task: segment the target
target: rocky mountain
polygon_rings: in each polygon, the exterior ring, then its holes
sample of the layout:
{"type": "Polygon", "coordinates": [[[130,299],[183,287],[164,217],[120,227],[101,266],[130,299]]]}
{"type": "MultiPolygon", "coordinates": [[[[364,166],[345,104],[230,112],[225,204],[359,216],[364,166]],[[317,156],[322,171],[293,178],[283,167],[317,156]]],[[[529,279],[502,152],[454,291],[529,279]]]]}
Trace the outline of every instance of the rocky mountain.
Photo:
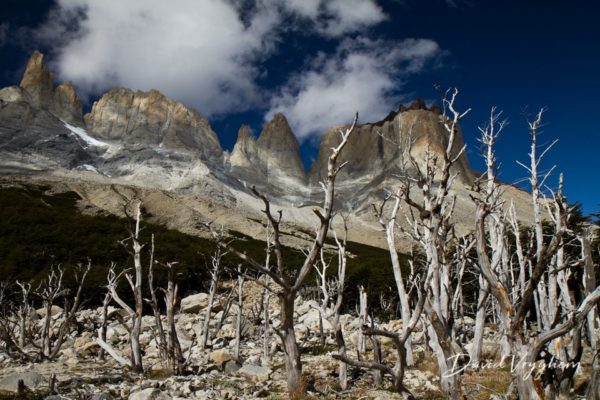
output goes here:
{"type": "Polygon", "coordinates": [[[307,183],[307,176],[301,161],[298,141],[291,129],[286,118],[283,114],[277,114],[265,126],[259,137],[255,140],[247,126],[242,126],[239,131],[237,141],[229,159],[229,167],[231,175],[248,184],[256,186],[259,190],[267,192],[279,198],[284,198],[297,193],[300,189],[305,188],[307,183]]]}
{"type": "MultiPolygon", "coordinates": [[[[231,153],[224,152],[207,119],[197,112],[155,90],[144,92],[121,88],[112,89],[93,104],[91,112],[83,116],[81,101],[72,85],[66,82],[54,88],[53,79],[41,53],[35,51],[28,63],[20,85],[0,89],[0,171],[4,174],[36,174],[36,178],[71,183],[87,193],[88,201],[98,207],[118,213],[120,208],[99,189],[119,185],[151,191],[166,191],[168,197],[185,196],[185,200],[174,204],[161,194],[153,214],[193,230],[184,218],[210,220],[218,217],[253,236],[262,234],[262,226],[250,221],[261,220],[262,203],[249,190],[254,185],[284,211],[292,233],[296,228],[311,229],[314,223],[313,206],[318,204],[322,195],[319,181],[324,177],[329,149],[338,143],[340,126],[331,128],[323,135],[317,159],[306,173],[301,161],[298,141],[283,114],[277,114],[266,124],[256,140],[246,125],[240,128],[237,142],[231,153]],[[163,209],[166,205],[178,207],[179,214],[163,209]],[[195,208],[184,212],[183,207],[195,208]]],[[[375,239],[362,233],[377,226],[369,212],[370,204],[381,200],[384,191],[398,184],[398,175],[412,172],[407,160],[409,150],[419,165],[427,148],[439,153],[446,147],[447,135],[438,106],[427,108],[423,101],[417,101],[408,107],[402,107],[380,122],[358,125],[340,158],[348,164],[338,178],[338,205],[353,217],[358,241],[381,244],[383,238],[375,239]]],[[[472,218],[474,208],[466,190],[475,177],[464,154],[456,165],[459,176],[456,186],[458,222],[472,218]]],[[[455,145],[456,152],[464,145],[460,133],[455,145]]],[[[518,190],[507,188],[516,198],[523,197],[518,190]]]]}
{"type": "Polygon", "coordinates": [[[173,100],[155,90],[144,92],[120,88],[112,89],[99,100],[93,104],[91,112],[85,115],[85,126],[100,140],[114,140],[132,147],[142,147],[147,146],[175,150],[190,151],[197,154],[202,159],[208,161],[219,161],[223,155],[217,136],[212,130],[207,119],[194,110],[189,109],[181,103],[173,100]]]}

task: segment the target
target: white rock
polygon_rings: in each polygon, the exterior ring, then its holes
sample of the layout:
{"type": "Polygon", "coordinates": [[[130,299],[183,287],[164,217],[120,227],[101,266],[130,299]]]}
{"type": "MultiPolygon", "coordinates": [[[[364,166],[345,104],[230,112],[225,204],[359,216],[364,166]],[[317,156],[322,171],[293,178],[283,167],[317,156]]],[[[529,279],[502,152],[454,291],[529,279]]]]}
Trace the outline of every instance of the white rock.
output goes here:
{"type": "Polygon", "coordinates": [[[45,383],[45,379],[42,375],[35,371],[28,371],[21,373],[16,373],[5,377],[0,380],[0,390],[2,390],[16,393],[18,390],[18,381],[22,380],[26,387],[30,389],[35,389],[45,383]]]}
{"type": "Polygon", "coordinates": [[[180,311],[183,313],[198,313],[201,309],[206,307],[208,304],[208,299],[209,295],[205,293],[198,293],[184,298],[181,300],[180,311]]]}
{"type": "Polygon", "coordinates": [[[129,396],[129,400],[171,400],[172,397],[158,389],[152,388],[149,388],[133,393],[129,396]]]}
{"type": "Polygon", "coordinates": [[[270,368],[266,367],[249,364],[244,364],[238,371],[239,374],[247,377],[255,381],[259,382],[263,382],[269,380],[271,372],[270,368]]]}

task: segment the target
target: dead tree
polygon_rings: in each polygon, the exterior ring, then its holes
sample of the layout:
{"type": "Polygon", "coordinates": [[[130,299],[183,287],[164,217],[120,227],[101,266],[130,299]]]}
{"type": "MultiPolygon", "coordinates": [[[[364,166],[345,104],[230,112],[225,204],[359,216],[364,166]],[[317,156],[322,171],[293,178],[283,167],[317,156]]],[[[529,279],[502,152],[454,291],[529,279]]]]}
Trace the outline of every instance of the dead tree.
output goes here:
{"type": "Polygon", "coordinates": [[[325,253],[323,247],[320,253],[320,260],[314,265],[314,269],[317,275],[316,279],[318,287],[320,291],[319,323],[319,334],[321,347],[324,347],[326,343],[326,337],[323,326],[323,319],[327,318],[328,309],[330,301],[330,296],[331,286],[327,275],[327,271],[331,262],[325,260],[325,253]]]}
{"type": "Polygon", "coordinates": [[[237,290],[237,310],[235,332],[235,340],[234,355],[233,355],[236,360],[240,360],[240,345],[242,333],[243,304],[243,295],[244,277],[242,273],[241,265],[242,264],[238,265],[237,290]]]}
{"type": "Polygon", "coordinates": [[[167,285],[166,289],[162,289],[164,296],[164,300],[166,308],[166,322],[167,326],[166,335],[166,349],[167,363],[175,374],[182,374],[184,367],[184,359],[176,328],[175,319],[175,313],[178,294],[178,287],[175,281],[175,275],[174,268],[177,263],[175,262],[169,262],[163,265],[167,270],[167,285]]]}
{"type": "Polygon", "coordinates": [[[31,283],[27,282],[22,283],[17,280],[17,284],[21,290],[22,300],[21,304],[18,309],[19,323],[19,345],[23,350],[27,343],[28,334],[27,333],[27,327],[29,319],[29,315],[31,311],[31,307],[29,303],[29,298],[31,290],[31,283]]]}
{"type": "Polygon", "coordinates": [[[63,269],[59,266],[57,267],[52,267],[50,272],[46,278],[42,280],[34,292],[34,294],[42,300],[43,316],[43,323],[41,333],[41,356],[44,358],[50,358],[51,342],[50,334],[52,318],[52,309],[56,300],[68,293],[68,289],[64,288],[62,283],[64,274],[63,269]]]}
{"type": "MultiPolygon", "coordinates": [[[[347,218],[342,216],[344,231],[344,235],[340,240],[334,230],[333,232],[334,238],[337,246],[338,266],[335,296],[335,302],[333,307],[332,328],[335,335],[336,345],[338,349],[338,355],[342,357],[346,357],[346,346],[344,338],[342,326],[340,321],[341,311],[341,307],[343,303],[343,295],[345,287],[345,282],[347,259],[346,249],[348,236],[347,218]]],[[[347,390],[347,364],[340,360],[339,365],[338,379],[341,390],[347,390]]]]}
{"type": "MultiPolygon", "coordinates": [[[[142,327],[143,306],[142,289],[142,281],[143,275],[141,259],[141,251],[145,245],[140,243],[141,203],[137,202],[135,206],[135,221],[133,227],[130,228],[130,236],[121,242],[124,246],[127,241],[131,241],[132,254],[134,263],[134,277],[130,274],[130,270],[127,269],[118,274],[115,272],[115,264],[112,264],[107,275],[107,288],[113,301],[125,311],[129,317],[131,326],[127,327],[129,333],[129,341],[131,353],[129,362],[119,355],[99,336],[96,339],[97,343],[106,351],[118,362],[131,368],[138,373],[143,373],[142,353],[139,339],[142,327]],[[119,295],[117,291],[119,279],[124,275],[128,282],[134,298],[134,308],[127,304],[119,295]]],[[[127,208],[125,206],[125,212],[128,216],[127,208]]]]}
{"type": "Polygon", "coordinates": [[[275,331],[282,341],[285,354],[288,393],[291,398],[302,397],[306,390],[302,374],[302,366],[299,349],[294,332],[294,302],[300,289],[303,285],[319,255],[329,230],[331,219],[333,215],[335,183],[336,176],[345,164],[337,165],[338,158],[356,124],[358,116],[356,116],[351,126],[344,131],[340,130],[340,143],[333,148],[328,159],[326,182],[321,183],[325,194],[322,212],[317,209],[313,210],[320,222],[313,242],[300,269],[291,276],[286,268],[280,236],[281,210],[275,216],[271,210],[271,205],[267,198],[253,188],[254,194],[262,200],[265,207],[264,212],[273,229],[273,245],[276,261],[274,268],[266,267],[246,254],[238,251],[232,246],[226,243],[223,237],[208,225],[219,246],[226,249],[246,263],[247,267],[255,271],[269,276],[275,286],[280,304],[280,314],[281,326],[275,331]]]}
{"type": "Polygon", "coordinates": [[[34,347],[37,346],[33,342],[34,337],[33,332],[33,323],[27,323],[30,319],[30,314],[24,315],[22,311],[29,308],[29,304],[25,302],[25,298],[27,298],[31,289],[31,285],[27,283],[24,284],[17,282],[21,289],[21,296],[23,300],[15,304],[12,300],[11,285],[6,281],[0,281],[0,342],[5,352],[13,358],[24,360],[28,362],[36,361],[40,357],[30,353],[21,343],[27,344],[32,343],[34,347]]]}
{"type": "Polygon", "coordinates": [[[457,173],[453,171],[453,166],[463,154],[465,147],[456,148],[455,143],[459,127],[459,122],[470,110],[460,112],[456,110],[455,105],[458,90],[447,91],[443,101],[443,113],[441,118],[448,135],[445,149],[441,155],[433,153],[430,147],[426,148],[423,163],[417,163],[412,154],[412,140],[409,136],[408,149],[404,152],[407,162],[404,169],[413,173],[406,173],[402,178],[403,183],[400,189],[399,195],[403,202],[409,206],[405,215],[410,228],[402,230],[421,246],[425,255],[425,267],[426,275],[431,277],[428,300],[425,304],[425,319],[429,345],[435,354],[439,370],[441,390],[450,398],[461,398],[460,374],[453,374],[455,363],[464,352],[452,337],[452,327],[453,319],[450,301],[451,291],[451,274],[452,264],[448,257],[453,235],[450,219],[453,213],[456,197],[449,194],[457,173]],[[422,198],[417,199],[411,189],[416,186],[422,198]]]}
{"type": "MultiPolygon", "coordinates": [[[[384,209],[387,202],[393,196],[387,196],[379,207],[374,204],[372,205],[379,223],[385,231],[388,248],[390,254],[396,287],[399,298],[403,327],[407,327],[411,317],[411,312],[408,293],[403,279],[400,259],[396,247],[396,237],[397,215],[400,208],[401,196],[401,191],[399,190],[395,193],[394,200],[394,204],[391,211],[390,216],[386,219],[384,215],[384,209]]],[[[414,362],[412,347],[412,341],[409,335],[405,343],[406,349],[406,362],[407,366],[412,366],[414,362]]]]}
{"type": "MultiPolygon", "coordinates": [[[[486,222],[491,214],[500,215],[497,211],[501,205],[497,198],[486,193],[474,198],[477,205],[477,218],[476,231],[478,264],[482,274],[488,284],[490,292],[497,302],[502,326],[506,327],[506,335],[513,360],[517,360],[515,371],[519,399],[568,398],[574,374],[582,354],[581,337],[581,326],[586,320],[588,314],[600,300],[600,286],[588,291],[586,296],[577,306],[565,280],[567,271],[571,268],[564,256],[564,251],[571,209],[563,195],[561,175],[558,190],[549,198],[543,198],[542,190],[553,169],[540,176],[539,166],[549,147],[538,154],[537,137],[541,123],[543,109],[529,125],[532,141],[529,166],[525,166],[529,173],[529,180],[532,187],[532,204],[534,220],[529,239],[525,238],[515,229],[519,278],[506,277],[500,266],[503,257],[493,256],[502,252],[499,247],[507,245],[505,240],[493,240],[486,222]],[[541,360],[545,363],[541,377],[532,373],[533,364],[541,360]],[[544,218],[553,226],[552,232],[546,235],[542,226],[544,218]],[[536,317],[535,327],[531,318],[533,309],[536,317]],[[548,210],[545,216],[541,213],[544,207],[548,210]],[[568,340],[563,340],[563,336],[568,336],[568,340]]],[[[515,220],[510,225],[518,225],[515,220]]]]}
{"type": "Polygon", "coordinates": [[[158,299],[156,294],[157,290],[154,284],[154,235],[152,235],[151,239],[150,258],[148,266],[148,285],[151,298],[147,301],[152,308],[155,322],[154,331],[155,329],[155,337],[159,350],[160,355],[162,360],[168,360],[167,349],[167,341],[162,321],[158,299]]]}
{"type": "MultiPolygon", "coordinates": [[[[486,170],[484,174],[476,183],[478,190],[484,191],[489,202],[497,205],[485,220],[489,232],[492,252],[491,256],[496,266],[499,276],[507,278],[510,276],[507,254],[507,249],[505,245],[503,210],[502,192],[497,182],[497,173],[496,158],[493,150],[496,140],[507,124],[506,120],[501,119],[502,112],[497,112],[495,106],[491,110],[488,122],[479,128],[481,135],[479,141],[482,145],[483,156],[486,166],[486,170]]],[[[470,353],[470,362],[477,365],[480,361],[484,327],[486,316],[486,303],[489,297],[488,282],[479,274],[479,287],[473,343],[470,353]]],[[[500,323],[502,352],[501,359],[505,359],[509,356],[508,343],[506,331],[507,327],[500,323]]]]}
{"type": "Polygon", "coordinates": [[[209,338],[211,316],[216,292],[219,284],[221,271],[221,261],[223,254],[222,250],[219,246],[215,253],[211,257],[211,282],[209,291],[208,304],[206,308],[202,328],[202,336],[199,345],[200,349],[204,349],[207,345],[209,338]]]}
{"type": "MultiPolygon", "coordinates": [[[[263,274],[257,279],[261,280],[263,288],[261,302],[263,329],[263,358],[266,364],[270,364],[271,360],[271,337],[270,332],[271,328],[270,315],[270,302],[271,294],[273,290],[271,286],[271,281],[269,275],[263,274]]],[[[271,256],[273,249],[273,231],[269,221],[267,221],[266,230],[266,250],[265,263],[264,265],[266,269],[271,269],[271,256]]],[[[260,317],[258,319],[260,322],[260,317]]]]}
{"type": "MultiPolygon", "coordinates": [[[[271,347],[270,332],[271,330],[270,313],[269,307],[271,294],[273,292],[269,289],[263,289],[262,295],[263,317],[263,357],[266,363],[269,364],[271,360],[271,347]]],[[[270,278],[267,276],[265,276],[265,286],[269,287],[270,282],[270,278]]]]}
{"type": "MultiPolygon", "coordinates": [[[[581,245],[581,258],[583,262],[584,269],[583,274],[583,286],[586,295],[590,295],[597,285],[591,246],[592,238],[592,234],[591,230],[587,230],[580,235],[579,238],[581,245]]],[[[591,349],[598,350],[598,339],[595,332],[599,325],[598,322],[598,311],[594,307],[587,316],[586,330],[591,349]]]]}
{"type": "Polygon", "coordinates": [[[81,297],[85,280],[91,268],[91,261],[88,260],[88,264],[84,267],[80,265],[75,270],[75,280],[78,286],[70,308],[65,306],[63,320],[59,327],[58,332],[54,341],[53,347],[48,358],[55,359],[58,355],[60,350],[72,325],[76,320],[77,314],[80,310],[82,303],[81,297]]]}
{"type": "MultiPolygon", "coordinates": [[[[361,326],[368,326],[368,313],[367,315],[368,302],[367,293],[362,285],[358,287],[359,301],[359,313],[358,315],[361,326]]],[[[359,358],[366,352],[366,337],[361,328],[358,332],[357,341],[357,351],[359,358]]]]}
{"type": "Polygon", "coordinates": [[[427,291],[432,278],[432,274],[430,270],[422,281],[415,281],[416,303],[412,311],[411,319],[407,323],[400,332],[392,332],[382,329],[371,327],[367,325],[362,327],[362,332],[368,336],[380,336],[390,338],[394,344],[397,353],[395,365],[391,366],[384,364],[381,359],[372,361],[362,360],[355,360],[349,357],[345,354],[335,354],[331,357],[354,367],[362,368],[379,371],[383,374],[388,375],[392,378],[394,388],[404,399],[411,400],[416,398],[404,384],[404,378],[406,367],[406,341],[412,334],[419,323],[424,310],[425,302],[427,298],[427,291]]]}
{"type": "MultiPolygon", "coordinates": [[[[52,323],[52,310],[57,299],[67,296],[71,291],[63,286],[63,282],[64,272],[60,266],[56,268],[52,267],[50,272],[46,278],[42,280],[34,292],[34,294],[42,300],[43,307],[43,323],[40,335],[40,351],[38,355],[38,359],[54,359],[58,356],[62,346],[82,304],[81,297],[84,283],[91,266],[91,261],[89,261],[86,267],[78,266],[74,272],[77,285],[77,289],[70,305],[65,299],[65,307],[62,312],[62,320],[56,331],[56,335],[51,335],[52,323]]],[[[20,328],[21,334],[27,336],[23,319],[25,316],[21,314],[20,328]]],[[[24,299],[29,287],[25,284],[19,284],[23,291],[24,299]]]]}
{"type": "MultiPolygon", "coordinates": [[[[106,342],[107,331],[108,323],[108,307],[110,303],[111,298],[110,291],[107,291],[103,299],[101,310],[101,321],[99,330],[98,335],[102,342],[106,342]]],[[[101,348],[99,354],[99,359],[104,359],[104,352],[105,352],[104,348],[101,348]]]]}

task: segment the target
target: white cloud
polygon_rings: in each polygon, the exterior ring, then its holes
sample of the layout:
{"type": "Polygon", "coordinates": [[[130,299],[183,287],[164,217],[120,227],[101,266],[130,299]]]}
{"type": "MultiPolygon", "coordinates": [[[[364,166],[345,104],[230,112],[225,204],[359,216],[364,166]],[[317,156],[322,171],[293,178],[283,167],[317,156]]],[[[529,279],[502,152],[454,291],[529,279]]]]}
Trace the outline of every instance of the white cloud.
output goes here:
{"type": "Polygon", "coordinates": [[[332,125],[346,123],[351,120],[355,112],[359,112],[362,121],[375,121],[383,118],[400,99],[400,92],[403,79],[422,70],[426,63],[440,54],[440,49],[436,42],[424,39],[409,39],[398,42],[376,41],[363,38],[343,40],[334,55],[320,54],[314,61],[309,69],[291,78],[289,82],[273,100],[267,118],[271,118],[276,112],[283,112],[287,117],[293,129],[301,139],[322,134],[324,130],[332,125]]]}
{"type": "Polygon", "coordinates": [[[279,22],[279,16],[265,9],[253,16],[247,23],[243,23],[236,8],[229,2],[217,0],[183,0],[175,3],[159,0],[133,0],[124,2],[120,0],[59,0],[57,9],[51,14],[48,23],[41,27],[38,34],[48,40],[60,41],[53,62],[61,79],[70,80],[89,93],[97,93],[117,85],[144,90],[154,88],[196,107],[208,116],[250,106],[258,101],[261,92],[255,83],[257,61],[269,52],[269,34],[279,22]]]}
{"type": "Polygon", "coordinates": [[[374,0],[257,0],[248,2],[243,0],[179,0],[175,2],[160,0],[57,0],[56,6],[49,15],[46,23],[37,29],[37,37],[53,47],[52,65],[60,79],[72,81],[86,95],[99,94],[111,87],[120,86],[143,90],[155,88],[172,97],[194,106],[207,116],[251,108],[264,103],[264,90],[256,85],[260,64],[281,44],[279,34],[284,29],[300,29],[330,37],[358,31],[381,21],[386,17],[374,0]],[[307,24],[288,24],[290,15],[307,24]]]}

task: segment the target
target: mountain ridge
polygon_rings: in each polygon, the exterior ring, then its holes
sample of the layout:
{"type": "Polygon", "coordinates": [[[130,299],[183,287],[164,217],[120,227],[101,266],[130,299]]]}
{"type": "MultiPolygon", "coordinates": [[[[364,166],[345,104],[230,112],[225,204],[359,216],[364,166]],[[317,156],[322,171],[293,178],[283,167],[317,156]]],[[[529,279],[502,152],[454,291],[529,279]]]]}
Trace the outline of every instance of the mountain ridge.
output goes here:
{"type": "MultiPolygon", "coordinates": [[[[240,127],[237,141],[231,153],[223,151],[218,136],[202,114],[154,90],[146,92],[114,87],[103,95],[86,115],[81,114],[81,101],[70,83],[55,87],[42,53],[35,52],[28,63],[21,85],[0,89],[0,169],[4,174],[31,173],[104,184],[108,183],[176,193],[219,203],[233,214],[219,213],[232,225],[243,214],[251,218],[261,218],[262,203],[249,189],[254,186],[275,204],[285,210],[292,225],[311,229],[314,222],[312,207],[321,204],[322,192],[319,182],[324,176],[329,149],[338,143],[340,126],[329,128],[322,137],[317,158],[308,171],[304,170],[300,157],[300,144],[283,114],[277,114],[265,124],[259,136],[255,140],[248,127],[240,127]]],[[[357,125],[339,161],[348,163],[338,177],[336,202],[339,210],[354,215],[358,232],[379,228],[369,212],[371,204],[381,200],[389,188],[399,184],[398,175],[415,173],[407,162],[410,154],[421,165],[425,151],[441,152],[445,150],[447,137],[442,114],[437,106],[427,107],[423,100],[417,100],[407,107],[402,106],[380,122],[357,125]]],[[[458,214],[465,218],[474,213],[467,191],[475,178],[465,154],[461,154],[455,169],[459,177],[454,190],[460,202],[458,214]]],[[[462,134],[459,130],[454,152],[463,147],[462,134]]],[[[249,229],[256,236],[261,230],[255,226],[249,229]]],[[[211,218],[207,210],[202,207],[203,218],[211,218]]]]}

